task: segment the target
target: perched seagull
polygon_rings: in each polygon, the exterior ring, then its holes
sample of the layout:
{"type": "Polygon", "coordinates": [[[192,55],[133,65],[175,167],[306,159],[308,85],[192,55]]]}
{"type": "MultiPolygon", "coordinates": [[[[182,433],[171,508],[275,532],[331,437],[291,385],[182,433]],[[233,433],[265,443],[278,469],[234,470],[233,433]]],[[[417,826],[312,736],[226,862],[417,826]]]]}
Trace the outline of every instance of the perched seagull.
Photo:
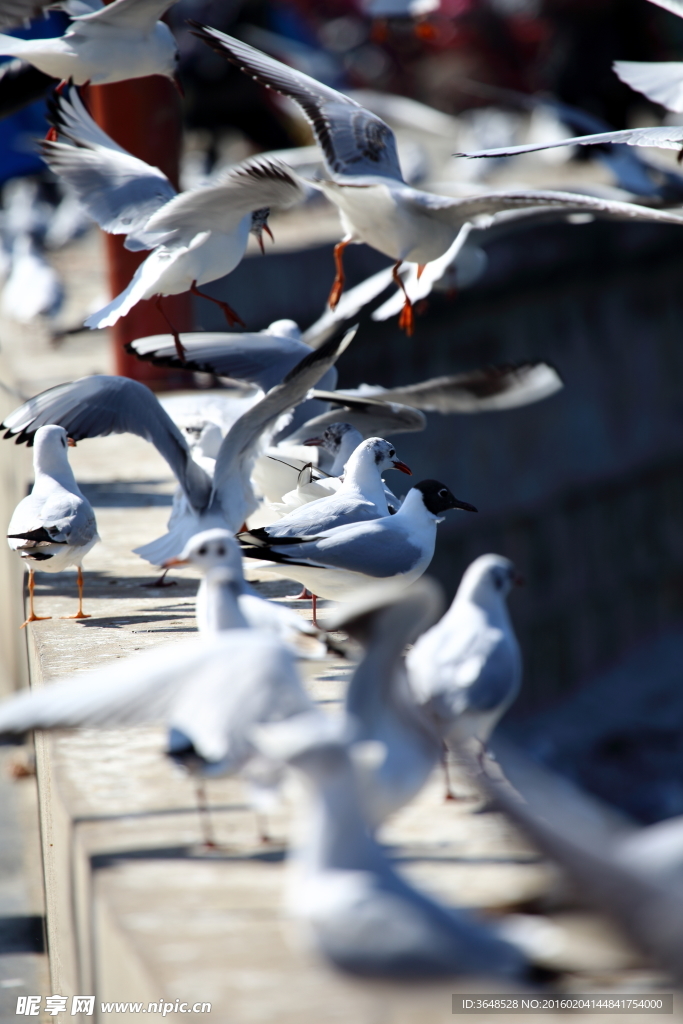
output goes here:
{"type": "Polygon", "coordinates": [[[269,561],[268,570],[298,581],[316,596],[343,601],[353,599],[359,590],[384,582],[392,581],[407,586],[422,575],[432,559],[436,537],[436,526],[447,509],[476,510],[473,506],[457,499],[445,485],[433,480],[424,480],[410,489],[398,513],[383,518],[340,526],[313,537],[270,538],[263,529],[240,534],[243,554],[248,557],[269,561]]]}
{"type": "MultiPolygon", "coordinates": [[[[90,329],[111,326],[141,300],[156,297],[156,303],[162,314],[161,297],[191,291],[219,304],[231,325],[242,322],[229,305],[197,291],[199,286],[232,272],[244,256],[250,231],[260,237],[267,224],[270,206],[289,207],[304,198],[303,187],[283,162],[256,158],[230,168],[212,183],[177,195],[166,175],[119,147],[92,119],[73,88],[67,96],[59,96],[52,109],[53,136],[42,143],[43,158],[54,173],[71,185],[91,216],[107,233],[127,235],[125,246],[131,250],[153,249],[122,293],[84,322],[90,329]]],[[[185,359],[179,334],[167,318],[179,358],[185,359]]]]}
{"type": "Polygon", "coordinates": [[[483,748],[498,721],[516,697],[520,688],[522,671],[520,650],[507,610],[506,597],[514,583],[520,580],[512,562],[499,555],[483,555],[476,559],[466,570],[450,608],[440,621],[420,637],[407,656],[410,685],[414,698],[445,741],[463,743],[474,737],[483,748]]]}
{"type": "Polygon", "coordinates": [[[258,505],[250,480],[251,471],[260,447],[281,416],[304,399],[312,387],[331,366],[352,340],[353,330],[308,355],[276,386],[232,425],[218,449],[213,477],[193,459],[186,440],[150,390],[142,384],[123,377],[93,376],[55,387],[31,399],[4,419],[5,437],[16,436],[16,443],[31,443],[37,428],[46,423],[60,423],[74,440],[117,433],[134,433],[153,443],[175,474],[183,499],[174,507],[167,534],[135,551],[156,566],[181,553],[190,538],[205,529],[219,527],[236,532],[258,505]]]}
{"type": "Polygon", "coordinates": [[[292,717],[289,722],[254,729],[254,742],[268,758],[285,760],[305,776],[312,792],[304,844],[293,861],[287,900],[288,913],[306,925],[312,949],[343,971],[362,976],[413,979],[467,974],[482,976],[523,977],[527,967],[525,955],[467,912],[442,906],[420,892],[398,875],[382,850],[370,834],[360,808],[359,791],[346,743],[335,736],[335,722],[324,728],[319,714],[292,717]]]}
{"type": "Polygon", "coordinates": [[[336,493],[309,502],[279,519],[276,523],[262,528],[265,536],[274,541],[280,538],[312,536],[344,525],[386,517],[390,515],[381,474],[384,470],[395,469],[412,476],[409,466],[396,458],[396,448],[389,442],[380,438],[371,438],[362,442],[355,450],[348,461],[343,481],[336,493]]]}
{"type": "MultiPolygon", "coordinates": [[[[107,6],[97,5],[98,9],[91,10],[92,4],[84,4],[85,13],[75,15],[64,35],[56,38],[21,39],[0,34],[0,54],[20,58],[44,73],[65,83],[71,79],[77,87],[88,83],[99,85],[159,74],[174,80],[179,55],[176,42],[168,26],[159,19],[176,0],[116,0],[107,6]]],[[[36,9],[48,5],[41,2],[25,3],[20,0],[4,1],[0,8],[0,23],[7,24],[7,18],[12,19],[22,13],[29,17],[36,9]]]]}
{"type": "Polygon", "coordinates": [[[423,577],[410,587],[392,594],[385,591],[364,598],[335,618],[333,628],[342,629],[363,645],[364,655],[353,676],[346,694],[345,713],[351,718],[353,742],[350,751],[359,786],[359,797],[364,817],[374,829],[391,814],[409,802],[422,788],[438,761],[441,751],[441,739],[429,721],[417,706],[409,689],[404,656],[405,648],[437,620],[443,608],[443,595],[439,586],[427,577],[423,577]]]}
{"type": "Polygon", "coordinates": [[[29,234],[21,234],[13,240],[9,274],[2,290],[0,305],[4,314],[21,323],[27,323],[38,316],[52,317],[60,311],[64,298],[64,287],[55,269],[48,263],[36,242],[29,234]]]}
{"type": "Polygon", "coordinates": [[[79,489],[68,460],[67,448],[75,443],[61,426],[47,425],[35,431],[33,460],[35,480],[31,493],[18,504],[10,520],[7,537],[11,550],[18,552],[29,568],[29,614],[22,628],[30,622],[39,621],[51,617],[35,615],[34,606],[34,563],[38,564],[41,571],[60,572],[72,565],[77,567],[78,577],[79,605],[76,615],[65,617],[79,619],[91,617],[84,614],[82,606],[83,589],[82,560],[99,539],[94,511],[79,489]]]}
{"type": "Polygon", "coordinates": [[[545,207],[560,216],[577,211],[626,219],[656,220],[665,223],[683,223],[682,218],[630,204],[553,191],[530,191],[502,192],[459,199],[420,191],[405,183],[399,163],[394,135],[387,124],[347,96],[271,58],[252,47],[217,30],[192,22],[196,35],[261,84],[288,97],[301,107],[323,152],[330,179],[312,182],[339,210],[346,236],[335,248],[337,274],[329,300],[333,309],[342,294],[344,280],[342,261],[343,250],[350,242],[367,244],[395,260],[393,278],[405,295],[399,326],[411,333],[413,329],[412,303],[397,272],[403,260],[423,266],[447,253],[466,224],[488,222],[497,212],[545,207]]]}
{"type": "Polygon", "coordinates": [[[320,632],[300,615],[285,606],[264,599],[244,580],[241,555],[238,544],[230,533],[223,529],[214,529],[201,532],[192,537],[179,557],[170,559],[163,567],[192,565],[203,573],[196,601],[197,626],[200,633],[212,633],[231,628],[253,628],[273,633],[287,644],[302,635],[319,638],[320,632]],[[226,599],[224,591],[227,586],[236,594],[236,601],[226,599]]]}
{"type": "MultiPolygon", "coordinates": [[[[310,502],[336,494],[342,486],[345,466],[353,453],[364,440],[363,435],[349,423],[332,423],[325,429],[320,437],[311,437],[302,442],[305,447],[316,447],[333,460],[328,472],[319,465],[315,469],[312,463],[304,465],[298,474],[296,487],[283,494],[280,502],[268,502],[268,507],[276,511],[282,517],[310,502]]],[[[272,452],[271,457],[276,460],[277,455],[272,452]]],[[[384,484],[385,498],[387,489],[384,484]]]]}

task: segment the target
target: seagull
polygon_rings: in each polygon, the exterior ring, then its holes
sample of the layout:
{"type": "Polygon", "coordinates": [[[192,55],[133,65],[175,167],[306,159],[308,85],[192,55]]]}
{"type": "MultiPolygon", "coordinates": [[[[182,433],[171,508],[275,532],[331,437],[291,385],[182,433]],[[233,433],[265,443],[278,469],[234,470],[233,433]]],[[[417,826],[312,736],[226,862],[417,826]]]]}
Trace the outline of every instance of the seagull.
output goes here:
{"type": "Polygon", "coordinates": [[[197,597],[196,608],[197,627],[200,633],[212,633],[231,628],[252,628],[274,633],[285,644],[302,635],[319,638],[320,632],[300,615],[284,606],[263,598],[244,579],[240,549],[233,536],[226,530],[218,528],[200,532],[192,537],[180,555],[167,561],[164,568],[191,564],[203,573],[197,597]],[[227,586],[237,595],[235,600],[225,599],[224,592],[227,586]]]}
{"type": "Polygon", "coordinates": [[[83,612],[82,602],[83,592],[82,560],[99,539],[94,511],[79,489],[68,460],[67,448],[75,443],[61,426],[47,425],[35,431],[33,460],[35,480],[31,493],[18,504],[10,520],[7,537],[10,549],[17,552],[29,567],[29,614],[21,628],[32,622],[52,618],[48,616],[36,616],[34,606],[34,563],[38,563],[41,571],[60,572],[72,565],[77,567],[79,599],[78,613],[64,618],[82,619],[91,617],[83,612]]]}
{"type": "MultiPolygon", "coordinates": [[[[466,570],[450,608],[440,621],[421,636],[406,656],[410,687],[414,699],[448,747],[474,740],[481,753],[497,723],[517,696],[521,683],[522,669],[520,649],[507,611],[506,597],[512,585],[520,580],[512,562],[501,556],[489,554],[478,557],[466,570]]],[[[444,767],[446,774],[446,799],[453,799],[448,777],[447,759],[445,754],[444,767]]]]}
{"type": "Polygon", "coordinates": [[[268,758],[285,760],[303,775],[311,790],[311,804],[303,844],[293,862],[287,901],[288,913],[306,926],[312,949],[344,972],[367,977],[389,977],[403,980],[467,974],[521,978],[527,970],[527,962],[520,950],[465,911],[447,908],[423,894],[398,875],[369,831],[361,811],[358,787],[345,741],[334,735],[340,731],[335,722],[324,728],[318,714],[292,716],[289,721],[255,729],[252,734],[255,743],[268,758]]]}
{"type": "Polygon", "coordinates": [[[537,191],[500,192],[464,198],[453,198],[417,190],[404,182],[399,162],[394,134],[387,124],[347,96],[271,58],[252,47],[217,30],[191,21],[196,35],[259,83],[288,97],[301,107],[323,152],[330,179],[312,182],[339,210],[345,235],[334,251],[337,273],[328,304],[334,309],[342,293],[344,281],[342,260],[344,248],[351,243],[366,243],[394,260],[393,278],[405,295],[399,324],[409,335],[414,330],[412,304],[397,270],[405,260],[421,267],[446,254],[465,224],[490,223],[492,216],[503,211],[545,207],[559,216],[578,211],[627,219],[655,220],[664,223],[683,223],[682,218],[630,204],[559,192],[537,191]]]}
{"type": "Polygon", "coordinates": [[[443,595],[437,583],[427,577],[423,577],[406,590],[402,588],[393,593],[385,587],[377,593],[372,592],[334,618],[333,629],[342,629],[363,646],[365,655],[353,674],[345,699],[345,713],[351,720],[353,741],[350,752],[358,782],[360,804],[365,818],[374,830],[389,816],[408,802],[421,790],[439,759],[441,748],[441,738],[416,704],[409,688],[404,656],[405,648],[438,619],[443,607],[443,595]]]}
{"type": "Polygon", "coordinates": [[[529,835],[535,845],[560,865],[577,885],[583,898],[606,912],[650,961],[664,969],[680,984],[683,980],[683,877],[680,872],[681,820],[664,821],[644,829],[636,829],[610,808],[577,788],[567,780],[530,761],[517,749],[496,740],[497,767],[489,764],[479,778],[498,806],[529,835]]]}
{"type": "Polygon", "coordinates": [[[183,498],[174,507],[167,534],[137,549],[136,553],[156,565],[180,554],[190,538],[205,529],[219,527],[236,532],[258,505],[250,481],[252,466],[265,437],[282,415],[305,398],[312,387],[331,366],[352,340],[353,330],[308,355],[276,386],[232,425],[218,450],[213,478],[193,459],[186,440],[147,386],[126,378],[96,375],[58,386],[33,397],[4,420],[5,438],[16,437],[16,443],[31,443],[37,429],[47,423],[59,423],[74,440],[117,433],[134,433],[153,443],[176,477],[183,498]]]}
{"type": "MultiPolygon", "coordinates": [[[[159,74],[174,80],[179,56],[175,40],[168,26],[159,19],[176,0],[116,0],[111,4],[92,10],[90,4],[83,5],[86,12],[74,15],[64,36],[54,38],[21,39],[0,34],[0,55],[22,58],[43,73],[66,83],[71,79],[76,86],[87,84],[100,85],[159,74]]],[[[45,6],[42,2],[24,3],[20,0],[15,0],[0,7],[0,23],[4,25],[23,14],[28,17],[38,8],[45,6]]]]}
{"type": "MultiPolygon", "coordinates": [[[[303,187],[283,162],[255,157],[229,169],[209,184],[177,195],[166,175],[121,148],[93,121],[73,88],[67,96],[58,96],[52,108],[52,134],[42,143],[42,155],[52,171],[72,187],[90,215],[108,234],[126,234],[126,247],[132,250],[153,249],[145,261],[138,267],[129,285],[104,308],[89,316],[84,324],[92,329],[111,326],[141,300],[156,297],[156,304],[164,316],[161,297],[190,291],[219,304],[230,325],[242,322],[229,305],[197,291],[199,286],[232,272],[244,256],[250,231],[260,237],[267,224],[270,206],[288,207],[303,199],[303,187]]],[[[179,358],[185,358],[180,336],[166,316],[179,358]]]]}
{"type": "Polygon", "coordinates": [[[21,323],[28,323],[38,316],[53,317],[60,311],[64,298],[64,288],[56,271],[45,258],[39,246],[30,234],[21,234],[13,239],[11,254],[10,271],[0,297],[0,306],[4,314],[21,323]]]}
{"type": "Polygon", "coordinates": [[[396,457],[396,449],[391,443],[381,438],[370,438],[359,445],[348,460],[343,481],[336,493],[309,502],[279,519],[276,523],[262,528],[262,532],[271,540],[314,535],[349,524],[383,518],[390,515],[381,474],[385,470],[396,469],[405,474],[412,475],[408,466],[396,457]]]}
{"type": "Polygon", "coordinates": [[[270,538],[264,530],[259,529],[240,534],[239,538],[244,556],[272,562],[267,570],[298,581],[316,596],[342,601],[353,600],[359,590],[388,581],[407,586],[422,575],[432,559],[436,537],[436,526],[447,509],[477,510],[473,506],[456,498],[446,485],[434,480],[425,480],[411,487],[398,513],[378,519],[339,526],[312,537],[270,538]]]}

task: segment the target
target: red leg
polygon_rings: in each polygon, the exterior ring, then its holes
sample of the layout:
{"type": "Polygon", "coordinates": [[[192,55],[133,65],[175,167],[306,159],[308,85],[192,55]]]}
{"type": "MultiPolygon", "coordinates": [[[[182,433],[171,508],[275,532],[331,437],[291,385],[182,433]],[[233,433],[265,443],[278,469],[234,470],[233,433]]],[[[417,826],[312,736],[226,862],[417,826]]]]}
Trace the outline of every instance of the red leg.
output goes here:
{"type": "Polygon", "coordinates": [[[315,627],[319,628],[317,620],[317,598],[315,594],[311,594],[312,604],[312,622],[315,627]]]}
{"type": "Polygon", "coordinates": [[[177,584],[177,580],[166,581],[165,577],[170,570],[169,569],[165,569],[161,576],[156,580],[151,583],[140,584],[142,587],[149,588],[158,588],[169,587],[177,584]]]}
{"type": "Polygon", "coordinates": [[[234,310],[230,307],[228,303],[215,298],[198,290],[196,286],[196,281],[194,281],[189,291],[194,295],[204,298],[218,305],[222,310],[230,327],[237,325],[244,327],[246,326],[244,322],[234,310]]]}
{"type": "Polygon", "coordinates": [[[334,247],[334,257],[336,272],[335,279],[328,300],[329,307],[333,310],[337,308],[345,283],[345,278],[343,266],[343,253],[350,240],[343,240],[334,247]]]}
{"type": "Polygon", "coordinates": [[[166,314],[162,306],[162,296],[158,295],[155,302],[156,307],[165,320],[173,337],[178,357],[181,361],[185,362],[186,358],[186,353],[184,349],[178,332],[166,314]]]}
{"type": "Polygon", "coordinates": [[[307,600],[311,599],[312,595],[306,588],[307,587],[302,587],[301,592],[293,599],[298,600],[307,600]]]}
{"type": "Polygon", "coordinates": [[[412,303],[408,296],[404,283],[398,273],[402,260],[397,261],[392,270],[392,276],[394,281],[404,294],[404,304],[399,317],[398,325],[400,329],[405,331],[408,336],[412,336],[414,329],[414,319],[412,303]]]}

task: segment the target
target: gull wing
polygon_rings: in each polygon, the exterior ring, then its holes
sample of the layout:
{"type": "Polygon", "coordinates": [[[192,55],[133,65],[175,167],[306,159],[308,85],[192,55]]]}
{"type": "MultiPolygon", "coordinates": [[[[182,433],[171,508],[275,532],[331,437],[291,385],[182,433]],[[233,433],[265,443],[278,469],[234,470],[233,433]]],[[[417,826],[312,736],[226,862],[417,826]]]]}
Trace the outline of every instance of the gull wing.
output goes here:
{"type": "Polygon", "coordinates": [[[134,235],[143,229],[152,214],[176,196],[176,191],[162,171],[133,156],[114,142],[91,118],[76,91],[74,87],[50,104],[50,119],[59,136],[59,141],[43,141],[42,155],[51,170],[70,185],[89,214],[101,228],[109,233],[130,235],[126,248],[144,248],[149,246],[135,244],[134,235]]]}
{"type": "Polygon", "coordinates": [[[166,240],[176,235],[214,230],[228,234],[234,230],[245,215],[255,210],[267,207],[286,208],[304,200],[306,193],[301,183],[288,166],[279,160],[255,158],[231,168],[217,181],[177,195],[159,211],[151,216],[146,226],[146,232],[166,240]]]}
{"type": "Polygon", "coordinates": [[[180,431],[147,387],[125,377],[94,375],[54,387],[32,398],[8,416],[2,425],[6,431],[5,438],[16,437],[16,443],[32,445],[35,431],[43,425],[54,424],[61,425],[74,440],[120,433],[133,433],[152,443],[170,466],[190,504],[197,511],[202,511],[207,505],[211,491],[209,476],[192,460],[187,444],[180,431]]]}
{"type": "Polygon", "coordinates": [[[683,112],[683,62],[650,62],[614,61],[613,69],[622,82],[671,111],[683,112]]]}
{"type": "Polygon", "coordinates": [[[683,144],[683,125],[671,125],[610,131],[569,138],[558,142],[534,144],[487,150],[457,153],[453,156],[472,158],[504,157],[555,148],[577,145],[595,145],[609,143],[614,143],[655,148],[679,149],[683,144]]]}
{"type": "Polygon", "coordinates": [[[551,366],[541,361],[513,366],[495,366],[453,375],[434,378],[412,385],[387,389],[365,385],[356,393],[333,392],[337,401],[356,398],[372,397],[380,401],[396,402],[429,412],[452,413],[473,413],[514,408],[542,400],[559,391],[564,385],[557,371],[551,366]]]}
{"type": "Polygon", "coordinates": [[[213,374],[253,384],[266,391],[278,384],[291,369],[312,350],[308,346],[297,340],[266,333],[197,332],[180,334],[186,357],[185,361],[179,360],[173,338],[167,334],[151,336],[133,341],[127,348],[140,358],[158,365],[176,367],[213,374]]]}
{"type": "Polygon", "coordinates": [[[6,739],[20,736],[33,729],[61,729],[81,727],[114,727],[159,722],[165,719],[178,692],[192,681],[192,676],[216,662],[224,667],[229,656],[231,632],[212,637],[190,638],[181,642],[159,646],[122,660],[118,659],[92,670],[13,697],[0,705],[0,736],[6,739]]]}
{"type": "MultiPolygon", "coordinates": [[[[478,777],[508,816],[526,832],[539,847],[561,865],[576,881],[582,894],[612,917],[638,946],[663,967],[680,983],[683,979],[683,888],[653,874],[651,878],[618,861],[618,852],[622,842],[636,833],[618,815],[562,778],[531,762],[509,745],[496,740],[495,752],[503,777],[490,766],[478,777]]],[[[461,754],[473,765],[472,757],[461,749],[461,754]]]]}
{"type": "Polygon", "coordinates": [[[403,405],[372,396],[367,398],[361,395],[349,395],[342,393],[315,389],[312,393],[312,397],[333,403],[334,407],[329,411],[309,420],[294,433],[288,436],[288,441],[293,442],[315,436],[320,433],[330,424],[342,421],[349,423],[361,432],[365,438],[376,436],[382,437],[401,432],[415,432],[425,429],[427,421],[424,413],[409,405],[403,405]]]}
{"type": "Polygon", "coordinates": [[[458,226],[471,221],[489,223],[496,214],[527,209],[542,209],[559,217],[574,213],[588,213],[594,216],[624,220],[636,220],[683,225],[683,216],[626,202],[611,200],[575,193],[545,190],[525,190],[521,191],[498,192],[472,197],[454,199],[425,193],[413,192],[408,199],[419,209],[439,219],[458,226]]]}
{"type": "Polygon", "coordinates": [[[195,34],[237,67],[263,85],[288,97],[301,107],[324,154],[326,165],[331,174],[340,177],[385,177],[403,181],[393,132],[385,122],[349,97],[270,57],[251,46],[212,28],[190,21],[195,34]]]}
{"type": "Polygon", "coordinates": [[[151,32],[156,23],[169,8],[174,4],[177,0],[113,0],[115,1],[93,12],[81,15],[73,19],[76,26],[102,25],[107,26],[111,29],[139,29],[141,33],[151,32]]]}
{"type": "Polygon", "coordinates": [[[44,13],[46,9],[53,5],[53,0],[0,0],[0,28],[20,27],[25,22],[44,13]]]}

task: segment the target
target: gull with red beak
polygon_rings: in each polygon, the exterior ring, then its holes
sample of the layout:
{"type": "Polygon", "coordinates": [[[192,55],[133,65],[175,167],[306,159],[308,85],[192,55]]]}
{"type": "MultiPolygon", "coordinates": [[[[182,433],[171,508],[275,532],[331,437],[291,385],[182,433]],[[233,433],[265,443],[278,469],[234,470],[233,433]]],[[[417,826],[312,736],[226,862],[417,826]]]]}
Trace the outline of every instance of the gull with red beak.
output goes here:
{"type": "Polygon", "coordinates": [[[77,613],[67,618],[89,618],[82,610],[83,581],[81,564],[84,557],[99,539],[94,511],[80,490],[68,461],[68,446],[75,446],[75,442],[60,425],[46,425],[37,430],[33,439],[35,483],[31,493],[18,504],[10,520],[7,537],[10,549],[16,551],[29,567],[29,614],[22,626],[51,616],[36,616],[34,606],[34,566],[48,572],[60,572],[70,566],[76,566],[78,574],[79,606],[77,613]]]}

